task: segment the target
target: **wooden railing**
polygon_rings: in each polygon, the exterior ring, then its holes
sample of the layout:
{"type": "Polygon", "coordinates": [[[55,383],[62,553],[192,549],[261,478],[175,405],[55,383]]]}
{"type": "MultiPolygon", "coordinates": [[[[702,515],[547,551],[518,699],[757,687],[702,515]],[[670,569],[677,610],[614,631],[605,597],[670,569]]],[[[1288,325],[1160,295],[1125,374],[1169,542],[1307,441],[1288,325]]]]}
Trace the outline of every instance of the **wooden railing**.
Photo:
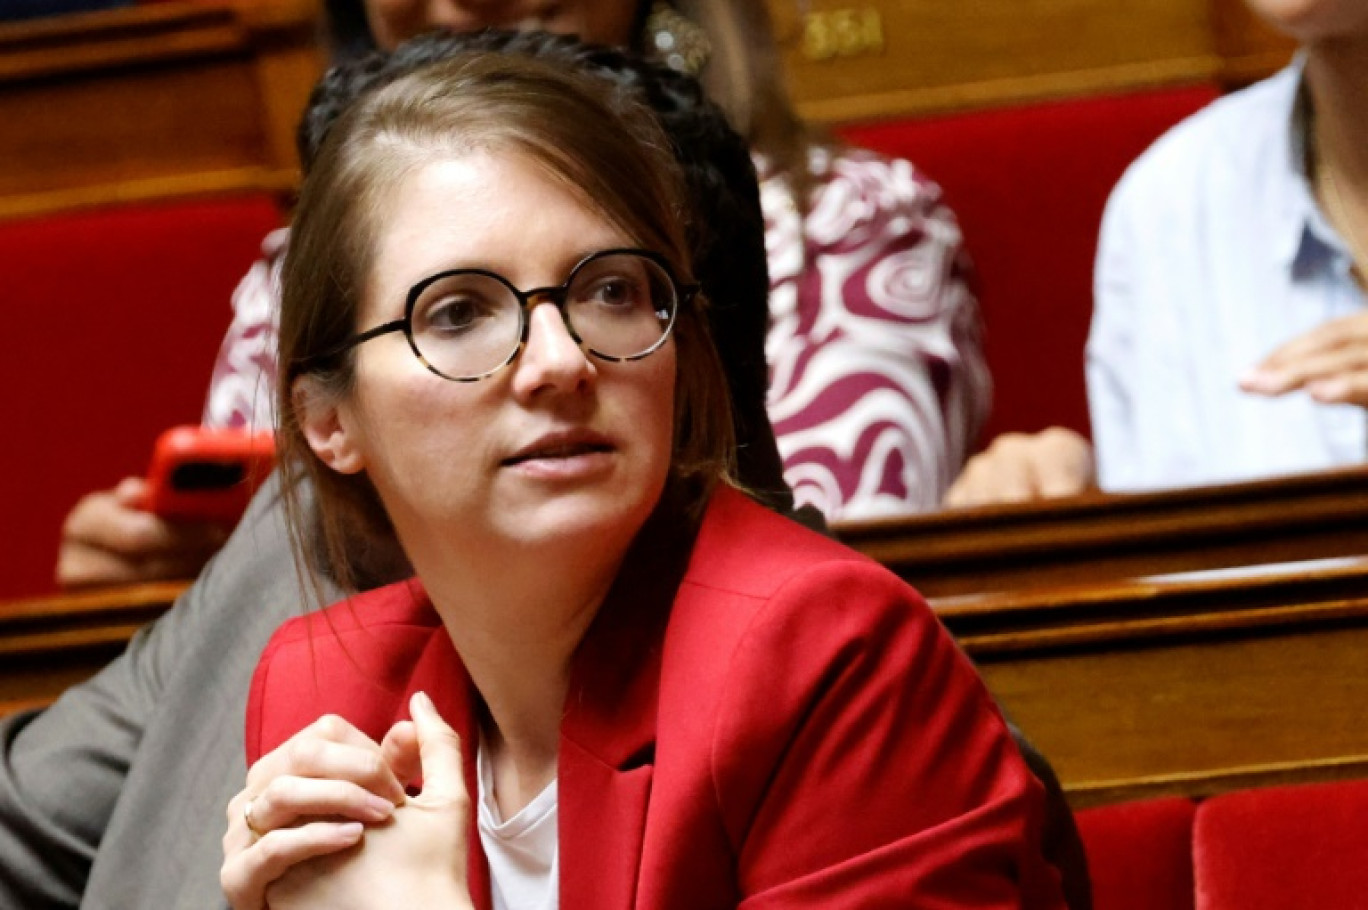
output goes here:
{"type": "Polygon", "coordinates": [[[1182,571],[1287,562],[1368,553],[1368,467],[1255,482],[1122,496],[1095,495],[1030,504],[957,511],[907,518],[837,526],[842,541],[891,567],[928,597],[1103,581],[1182,571]]]}
{"type": "Polygon", "coordinates": [[[48,704],[66,688],[87,678],[122,651],[138,628],[161,615],[185,587],[186,583],[162,583],[122,587],[0,603],[0,714],[48,704]]]}

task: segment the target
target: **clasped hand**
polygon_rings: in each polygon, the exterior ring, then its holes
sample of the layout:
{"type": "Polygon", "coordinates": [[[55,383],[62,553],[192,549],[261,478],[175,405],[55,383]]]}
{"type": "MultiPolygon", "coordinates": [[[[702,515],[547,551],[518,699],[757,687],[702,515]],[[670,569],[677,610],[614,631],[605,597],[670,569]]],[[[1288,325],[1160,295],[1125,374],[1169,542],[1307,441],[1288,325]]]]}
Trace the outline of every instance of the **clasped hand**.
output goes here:
{"type": "Polygon", "coordinates": [[[221,883],[233,910],[293,910],[298,907],[343,910],[403,907],[472,908],[467,885],[467,851],[470,802],[463,778],[459,737],[442,719],[426,694],[418,693],[409,704],[413,720],[397,723],[378,744],[341,718],[325,716],[258,761],[249,770],[246,787],[228,804],[221,883]],[[420,777],[424,787],[418,796],[406,798],[404,784],[420,777]]]}

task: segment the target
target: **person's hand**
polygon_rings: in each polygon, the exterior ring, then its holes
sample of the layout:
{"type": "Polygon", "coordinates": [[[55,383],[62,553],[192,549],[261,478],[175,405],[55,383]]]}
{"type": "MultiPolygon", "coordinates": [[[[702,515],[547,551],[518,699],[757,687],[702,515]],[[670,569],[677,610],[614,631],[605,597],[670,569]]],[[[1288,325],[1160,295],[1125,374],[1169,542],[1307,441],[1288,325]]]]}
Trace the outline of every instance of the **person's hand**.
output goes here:
{"type": "Polygon", "coordinates": [[[1277,396],[1302,388],[1316,401],[1327,404],[1351,404],[1368,408],[1368,311],[1329,321],[1279,347],[1264,360],[1239,379],[1243,391],[1266,396],[1277,396]]]}
{"type": "Polygon", "coordinates": [[[412,723],[398,724],[386,738],[385,747],[393,761],[423,775],[423,791],[396,809],[388,822],[367,827],[360,847],[299,863],[268,888],[267,895],[271,910],[377,910],[398,907],[473,908],[467,887],[467,858],[470,803],[463,777],[459,737],[438,715],[427,695],[420,693],[411,702],[412,723]]]}
{"type": "Polygon", "coordinates": [[[1096,488],[1095,469],[1092,447],[1084,437],[1068,428],[1055,427],[1033,434],[1009,433],[998,437],[985,451],[971,458],[945,496],[944,506],[951,508],[1029,501],[1044,498],[1074,495],[1096,488]]]}
{"type": "Polygon", "coordinates": [[[81,499],[65,519],[55,575],[59,585],[66,588],[160,580],[194,578],[227,538],[228,530],[211,522],[171,522],[135,507],[146,491],[146,481],[140,478],[126,478],[113,489],[90,494],[81,499]]]}
{"type": "Polygon", "coordinates": [[[384,822],[406,798],[402,781],[416,774],[418,749],[412,724],[398,724],[380,745],[338,716],[324,716],[257,761],[248,772],[246,787],[229,802],[223,846],[225,859],[220,874],[221,884],[234,910],[263,910],[267,888],[294,866],[310,858],[345,850],[361,842],[364,824],[384,822]]]}

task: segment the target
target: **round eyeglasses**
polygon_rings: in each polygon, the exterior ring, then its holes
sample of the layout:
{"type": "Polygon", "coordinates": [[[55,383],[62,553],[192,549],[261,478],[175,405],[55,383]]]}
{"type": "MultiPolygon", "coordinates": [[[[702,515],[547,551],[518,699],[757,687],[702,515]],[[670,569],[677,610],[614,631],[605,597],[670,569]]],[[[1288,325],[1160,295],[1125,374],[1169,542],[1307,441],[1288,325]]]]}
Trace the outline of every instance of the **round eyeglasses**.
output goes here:
{"type": "Polygon", "coordinates": [[[409,289],[404,317],[359,333],[332,350],[299,363],[304,373],[360,344],[386,334],[403,331],[414,354],[430,371],[450,381],[471,382],[486,378],[514,361],[528,340],[530,308],[545,301],[557,305],[569,334],[582,349],[604,361],[618,362],[642,359],[659,349],[670,335],[680,303],[687,304],[699,291],[698,285],[680,285],[663,256],[641,249],[611,249],[592,253],[574,266],[563,285],[521,291],[498,273],[482,269],[454,269],[427,277],[409,289]]]}

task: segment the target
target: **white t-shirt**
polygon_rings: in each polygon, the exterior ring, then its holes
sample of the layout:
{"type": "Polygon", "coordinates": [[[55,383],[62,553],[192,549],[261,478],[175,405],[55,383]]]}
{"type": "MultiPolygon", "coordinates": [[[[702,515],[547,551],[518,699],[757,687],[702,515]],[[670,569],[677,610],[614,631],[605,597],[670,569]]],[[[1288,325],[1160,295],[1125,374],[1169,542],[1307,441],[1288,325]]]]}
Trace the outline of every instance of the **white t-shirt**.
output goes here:
{"type": "Polygon", "coordinates": [[[481,743],[477,756],[478,781],[477,826],[483,849],[489,864],[493,910],[558,910],[558,783],[554,780],[508,821],[502,821],[495,797],[492,767],[485,746],[481,743]]]}

